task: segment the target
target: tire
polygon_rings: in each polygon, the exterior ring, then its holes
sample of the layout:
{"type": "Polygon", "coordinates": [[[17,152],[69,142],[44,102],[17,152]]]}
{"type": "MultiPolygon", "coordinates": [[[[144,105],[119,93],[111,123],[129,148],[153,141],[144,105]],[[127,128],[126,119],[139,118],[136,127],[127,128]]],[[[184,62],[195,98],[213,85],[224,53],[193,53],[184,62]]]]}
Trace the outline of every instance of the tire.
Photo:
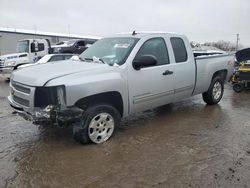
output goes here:
{"type": "Polygon", "coordinates": [[[239,93],[244,90],[244,88],[243,84],[235,83],[233,86],[233,90],[238,93],[239,93]]]}
{"type": "Polygon", "coordinates": [[[73,135],[75,140],[83,144],[85,144],[91,142],[97,144],[98,144],[102,143],[106,141],[112,136],[115,129],[115,127],[119,126],[121,120],[121,116],[117,109],[112,106],[108,104],[99,104],[88,108],[84,113],[82,122],[73,126],[73,135]]]}
{"type": "Polygon", "coordinates": [[[202,94],[204,102],[205,102],[209,105],[214,105],[220,102],[221,99],[223,95],[224,91],[224,84],[222,78],[219,76],[217,76],[212,79],[214,80],[212,80],[209,88],[208,91],[202,94]]]}

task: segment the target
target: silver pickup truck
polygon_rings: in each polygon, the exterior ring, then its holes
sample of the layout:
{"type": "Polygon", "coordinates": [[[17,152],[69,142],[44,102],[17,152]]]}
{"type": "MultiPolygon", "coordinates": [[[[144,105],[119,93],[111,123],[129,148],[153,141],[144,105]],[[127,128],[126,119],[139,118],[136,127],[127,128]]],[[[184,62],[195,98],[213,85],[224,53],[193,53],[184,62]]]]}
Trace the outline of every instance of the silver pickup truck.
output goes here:
{"type": "Polygon", "coordinates": [[[13,72],[10,83],[11,93],[8,99],[10,104],[13,109],[25,118],[31,120],[36,124],[49,123],[56,124],[60,126],[73,125],[73,134],[75,139],[82,143],[92,142],[97,143],[102,143],[109,139],[120,122],[121,118],[131,114],[178,101],[198,94],[202,94],[204,101],[210,105],[216,104],[222,99],[224,88],[224,83],[228,81],[233,72],[234,56],[226,54],[222,55],[202,56],[195,59],[188,40],[185,36],[168,33],[137,33],[133,32],[133,34],[123,34],[101,39],[81,54],[78,61],[68,60],[61,63],[50,63],[29,67],[19,70],[13,72]]]}

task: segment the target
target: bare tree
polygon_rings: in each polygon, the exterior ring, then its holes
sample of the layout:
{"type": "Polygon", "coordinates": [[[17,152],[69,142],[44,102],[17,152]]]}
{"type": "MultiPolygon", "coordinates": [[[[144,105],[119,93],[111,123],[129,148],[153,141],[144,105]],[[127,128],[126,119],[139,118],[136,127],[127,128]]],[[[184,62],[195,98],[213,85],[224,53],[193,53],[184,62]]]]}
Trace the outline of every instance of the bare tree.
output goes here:
{"type": "MultiPolygon", "coordinates": [[[[206,46],[213,46],[219,49],[226,51],[236,51],[236,42],[235,44],[229,41],[219,40],[221,41],[213,42],[207,42],[203,44],[206,46]]],[[[244,47],[241,45],[239,45],[239,49],[241,49],[244,47]]]]}

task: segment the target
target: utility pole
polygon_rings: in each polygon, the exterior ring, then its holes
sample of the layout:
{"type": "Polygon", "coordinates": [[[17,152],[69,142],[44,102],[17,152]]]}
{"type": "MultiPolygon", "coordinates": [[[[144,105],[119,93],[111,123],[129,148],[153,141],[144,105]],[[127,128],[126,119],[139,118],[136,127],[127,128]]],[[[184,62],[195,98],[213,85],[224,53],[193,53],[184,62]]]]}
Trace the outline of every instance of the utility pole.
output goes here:
{"type": "Polygon", "coordinates": [[[34,33],[33,38],[34,40],[36,38],[37,30],[37,26],[35,25],[33,25],[34,29],[34,33]]]}
{"type": "Polygon", "coordinates": [[[237,40],[236,45],[236,50],[237,52],[239,47],[239,43],[240,37],[239,39],[239,34],[236,34],[237,39],[236,42],[237,40]]]}
{"type": "Polygon", "coordinates": [[[68,28],[69,40],[70,38],[70,24],[68,24],[68,28]]]}

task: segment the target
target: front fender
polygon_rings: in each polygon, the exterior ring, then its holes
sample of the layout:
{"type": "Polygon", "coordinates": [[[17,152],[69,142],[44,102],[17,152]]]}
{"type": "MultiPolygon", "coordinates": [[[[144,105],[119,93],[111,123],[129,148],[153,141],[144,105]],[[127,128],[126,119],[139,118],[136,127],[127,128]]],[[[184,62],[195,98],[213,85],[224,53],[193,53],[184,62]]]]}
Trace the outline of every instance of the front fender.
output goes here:
{"type": "Polygon", "coordinates": [[[119,72],[114,72],[110,71],[105,73],[99,74],[90,74],[86,75],[78,74],[70,75],[55,79],[46,84],[46,86],[57,85],[65,85],[66,93],[66,100],[67,106],[72,106],[80,99],[94,95],[102,93],[111,92],[118,92],[122,96],[123,104],[124,109],[123,110],[125,116],[128,112],[128,98],[127,85],[127,81],[123,75],[119,72]]]}

